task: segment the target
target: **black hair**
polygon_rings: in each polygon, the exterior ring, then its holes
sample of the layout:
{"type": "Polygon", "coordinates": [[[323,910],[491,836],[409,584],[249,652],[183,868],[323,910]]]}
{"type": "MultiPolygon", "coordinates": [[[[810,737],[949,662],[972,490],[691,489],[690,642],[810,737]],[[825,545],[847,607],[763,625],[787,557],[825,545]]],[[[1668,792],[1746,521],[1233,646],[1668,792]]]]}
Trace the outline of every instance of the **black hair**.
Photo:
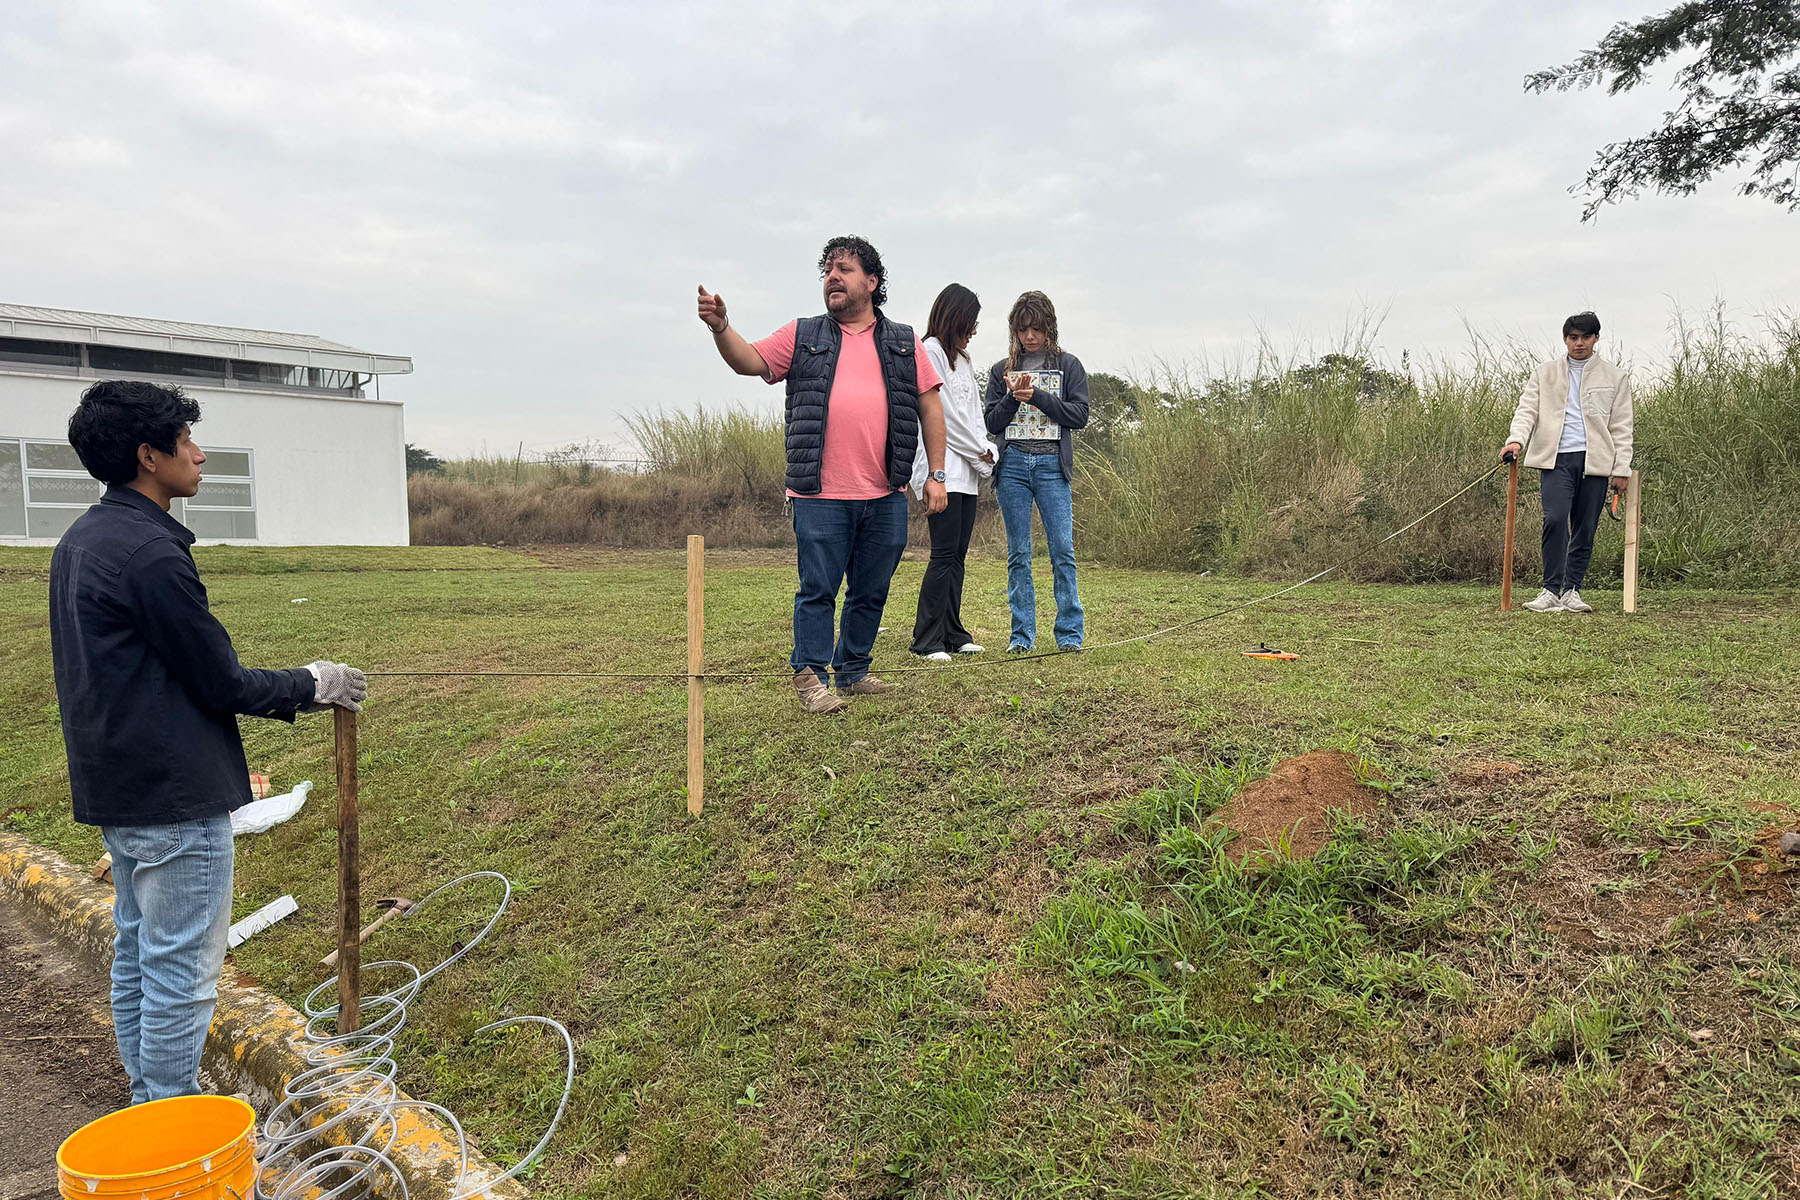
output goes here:
{"type": "Polygon", "coordinates": [[[878,251],[865,239],[855,235],[844,235],[833,238],[825,244],[818,263],[821,279],[828,272],[833,261],[843,253],[857,258],[863,272],[880,280],[872,296],[872,303],[878,307],[886,305],[888,297],[888,276],[878,251]]]}
{"type": "Polygon", "coordinates": [[[973,333],[980,311],[980,299],[972,290],[958,283],[951,283],[942,290],[934,302],[928,320],[926,338],[936,338],[943,349],[947,359],[953,367],[959,356],[959,343],[973,333]]]}
{"type": "Polygon", "coordinates": [[[1601,330],[1601,323],[1593,311],[1583,311],[1567,318],[1563,325],[1562,333],[1565,338],[1572,332],[1579,332],[1588,336],[1597,336],[1601,330]]]}
{"type": "Polygon", "coordinates": [[[130,484],[139,474],[138,448],[145,444],[173,456],[182,428],[198,422],[201,412],[198,402],[184,394],[180,388],[136,380],[110,380],[96,383],[85,390],[68,423],[68,440],[89,473],[106,484],[130,484]]]}

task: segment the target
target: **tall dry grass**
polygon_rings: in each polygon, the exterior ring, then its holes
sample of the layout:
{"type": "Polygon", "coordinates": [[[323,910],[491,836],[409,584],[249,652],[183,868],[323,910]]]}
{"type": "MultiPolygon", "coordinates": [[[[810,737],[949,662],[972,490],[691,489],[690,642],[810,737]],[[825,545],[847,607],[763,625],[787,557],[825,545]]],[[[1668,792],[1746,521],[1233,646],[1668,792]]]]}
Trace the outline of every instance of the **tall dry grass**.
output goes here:
{"type": "MultiPolygon", "coordinates": [[[[1162,366],[1131,383],[1126,410],[1095,414],[1101,424],[1077,456],[1077,545],[1083,557],[1125,565],[1285,577],[1317,569],[1367,545],[1425,510],[1493,464],[1534,353],[1479,341],[1466,359],[1382,365],[1367,330],[1313,362],[1281,357],[1269,349],[1242,371],[1162,366]]],[[[1647,576],[1737,585],[1800,582],[1800,321],[1777,318],[1757,337],[1733,328],[1716,313],[1700,327],[1677,325],[1667,368],[1634,375],[1638,465],[1645,473],[1643,563],[1647,576]]],[[[628,422],[648,468],[635,477],[579,464],[499,458],[451,462],[443,475],[412,479],[413,539],[421,544],[588,542],[628,548],[679,546],[686,532],[703,532],[714,545],[760,547],[791,544],[791,529],[782,509],[784,457],[780,415],[728,408],[640,413],[628,422]]],[[[1358,565],[1356,577],[1389,580],[1493,579],[1499,570],[1504,484],[1500,475],[1358,565]]],[[[1536,568],[1536,471],[1523,471],[1518,571],[1528,581],[1536,568]]],[[[1596,583],[1618,578],[1622,539],[1603,529],[1591,574],[1596,583]]],[[[983,499],[975,552],[999,553],[1004,542],[989,492],[983,499]]],[[[913,542],[928,540],[915,507],[913,542]]]]}
{"type": "MultiPolygon", "coordinates": [[[[1164,367],[1135,382],[1137,418],[1113,440],[1112,452],[1079,455],[1077,521],[1080,540],[1096,557],[1117,563],[1279,576],[1317,569],[1375,541],[1490,467],[1505,436],[1520,388],[1536,357],[1521,348],[1478,344],[1471,360],[1383,370],[1366,347],[1355,343],[1314,363],[1281,362],[1267,354],[1247,371],[1202,377],[1164,367]]],[[[1761,338],[1736,331],[1716,315],[1702,328],[1677,327],[1672,364],[1663,372],[1635,377],[1636,466],[1645,473],[1642,564],[1647,576],[1743,585],[1800,581],[1800,324],[1776,320],[1761,338]]],[[[1504,509],[1503,476],[1499,476],[1356,566],[1357,578],[1414,581],[1497,577],[1504,509]]],[[[1518,572],[1529,580],[1537,567],[1537,472],[1522,471],[1518,572]]],[[[1590,575],[1597,582],[1619,578],[1623,540],[1603,530],[1590,575]]]]}
{"type": "Polygon", "coordinates": [[[627,425],[654,474],[707,482],[722,495],[752,505],[783,494],[786,465],[782,416],[737,408],[709,409],[702,407],[692,412],[641,412],[627,419],[627,425]]]}
{"type": "Polygon", "coordinates": [[[408,480],[412,542],[419,545],[528,544],[584,544],[633,549],[679,548],[689,533],[703,533],[717,547],[762,547],[779,545],[791,537],[782,521],[779,494],[772,503],[753,504],[722,495],[712,482],[665,475],[639,476],[602,472],[586,484],[539,481],[518,484],[489,484],[446,476],[416,475],[408,480]]]}

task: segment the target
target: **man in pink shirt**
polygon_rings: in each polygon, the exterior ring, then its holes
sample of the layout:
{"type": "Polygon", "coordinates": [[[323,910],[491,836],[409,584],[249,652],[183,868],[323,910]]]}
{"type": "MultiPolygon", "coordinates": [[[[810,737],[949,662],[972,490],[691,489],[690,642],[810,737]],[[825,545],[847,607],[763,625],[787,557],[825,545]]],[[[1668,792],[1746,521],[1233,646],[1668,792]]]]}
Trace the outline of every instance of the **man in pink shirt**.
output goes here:
{"type": "Polygon", "coordinates": [[[879,307],[887,300],[885,269],[876,250],[863,238],[848,236],[828,241],[819,261],[827,313],[794,321],[754,344],[731,328],[722,298],[699,288],[698,313],[722,357],[736,372],[786,384],[786,493],[792,503],[799,573],[794,612],[793,684],[805,711],[830,714],[848,706],[843,696],[887,694],[894,686],[869,674],[874,643],[893,573],[907,544],[906,488],[917,453],[926,453],[929,472],[924,494],[927,513],[942,512],[948,500],[944,482],[945,429],[937,374],[911,328],[888,320],[879,307]],[[836,593],[847,583],[841,629],[836,628],[836,593]]]}

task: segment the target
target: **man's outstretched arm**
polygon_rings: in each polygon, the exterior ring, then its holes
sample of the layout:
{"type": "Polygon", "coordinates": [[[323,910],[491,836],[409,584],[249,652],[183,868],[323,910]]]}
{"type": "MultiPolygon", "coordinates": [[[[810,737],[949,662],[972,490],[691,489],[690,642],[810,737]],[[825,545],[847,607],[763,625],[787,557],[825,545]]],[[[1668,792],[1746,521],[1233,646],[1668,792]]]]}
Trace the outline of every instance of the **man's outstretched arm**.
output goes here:
{"type": "Polygon", "coordinates": [[[738,374],[767,378],[768,368],[761,354],[730,325],[722,297],[708,292],[701,284],[698,291],[698,316],[713,334],[715,344],[723,360],[738,374]]]}

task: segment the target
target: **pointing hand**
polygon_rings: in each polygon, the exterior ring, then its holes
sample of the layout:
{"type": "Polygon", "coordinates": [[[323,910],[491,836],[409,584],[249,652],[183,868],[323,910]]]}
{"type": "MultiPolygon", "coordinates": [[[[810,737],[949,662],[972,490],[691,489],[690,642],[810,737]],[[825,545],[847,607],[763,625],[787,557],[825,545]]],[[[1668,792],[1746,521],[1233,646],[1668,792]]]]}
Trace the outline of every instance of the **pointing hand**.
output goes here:
{"type": "Polygon", "coordinates": [[[708,292],[704,285],[700,285],[698,291],[698,317],[715,335],[723,333],[728,326],[728,321],[725,304],[721,296],[708,292]]]}

